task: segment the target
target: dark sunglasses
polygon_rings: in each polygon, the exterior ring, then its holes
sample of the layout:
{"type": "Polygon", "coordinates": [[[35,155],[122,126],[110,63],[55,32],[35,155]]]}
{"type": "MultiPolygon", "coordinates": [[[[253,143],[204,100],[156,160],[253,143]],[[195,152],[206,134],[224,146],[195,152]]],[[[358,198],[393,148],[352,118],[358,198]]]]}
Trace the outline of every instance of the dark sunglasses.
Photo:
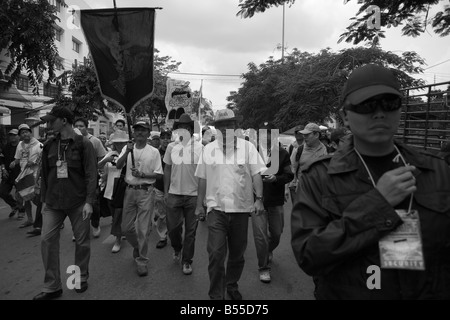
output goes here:
{"type": "Polygon", "coordinates": [[[359,114],[369,114],[375,112],[379,105],[384,112],[391,112],[397,110],[401,108],[401,98],[385,98],[373,100],[371,99],[363,102],[357,105],[345,104],[344,107],[347,110],[352,111],[359,114]]]}

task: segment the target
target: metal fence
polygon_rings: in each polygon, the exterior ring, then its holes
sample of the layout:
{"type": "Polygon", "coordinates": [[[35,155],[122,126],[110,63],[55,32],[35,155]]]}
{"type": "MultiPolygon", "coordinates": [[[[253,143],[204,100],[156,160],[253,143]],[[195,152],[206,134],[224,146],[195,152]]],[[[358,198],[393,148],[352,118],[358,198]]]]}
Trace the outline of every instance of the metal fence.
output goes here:
{"type": "Polygon", "coordinates": [[[441,149],[442,144],[446,141],[450,141],[450,106],[449,101],[450,85],[450,81],[416,87],[412,87],[403,89],[404,97],[402,107],[401,119],[399,129],[395,137],[397,139],[408,145],[418,149],[436,153],[441,149]]]}

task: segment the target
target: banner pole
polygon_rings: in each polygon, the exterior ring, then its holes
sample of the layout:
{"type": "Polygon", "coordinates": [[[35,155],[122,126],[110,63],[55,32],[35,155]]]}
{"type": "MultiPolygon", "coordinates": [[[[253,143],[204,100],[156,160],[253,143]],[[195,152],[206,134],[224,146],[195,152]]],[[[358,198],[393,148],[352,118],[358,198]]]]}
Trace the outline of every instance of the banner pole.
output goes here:
{"type": "MultiPolygon", "coordinates": [[[[130,113],[126,113],[126,117],[128,125],[128,132],[130,141],[132,141],[132,132],[131,128],[132,124],[130,113]]],[[[132,166],[134,169],[135,165],[134,153],[133,151],[135,150],[132,150],[131,154],[132,166]]]]}

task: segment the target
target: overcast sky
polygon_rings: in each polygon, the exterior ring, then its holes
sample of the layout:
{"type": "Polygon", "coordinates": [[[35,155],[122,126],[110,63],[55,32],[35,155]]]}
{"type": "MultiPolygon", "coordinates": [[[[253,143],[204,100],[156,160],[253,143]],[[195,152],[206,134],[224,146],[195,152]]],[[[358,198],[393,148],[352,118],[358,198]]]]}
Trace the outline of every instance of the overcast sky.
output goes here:
{"type": "MultiPolygon", "coordinates": [[[[237,16],[239,0],[116,0],[117,7],[163,7],[157,11],[155,26],[155,47],[159,49],[161,55],[167,55],[182,63],[179,70],[184,73],[217,74],[229,76],[222,76],[171,74],[172,78],[190,81],[191,90],[198,90],[203,78],[203,96],[211,100],[215,110],[224,108],[230,91],[237,91],[243,80],[238,76],[248,71],[247,64],[252,61],[258,65],[266,61],[271,56],[277,59],[281,58],[281,51],[276,48],[282,41],[283,7],[274,7],[249,19],[243,19],[237,16]]],[[[316,53],[320,50],[329,47],[336,51],[352,46],[346,43],[337,44],[339,36],[349,24],[349,19],[356,13],[359,6],[355,0],[344,5],[342,0],[297,0],[294,5],[285,7],[285,44],[288,52],[294,48],[304,51],[316,53]]],[[[426,62],[428,68],[422,76],[428,83],[450,81],[450,37],[442,38],[430,31],[417,38],[401,37],[401,28],[389,29],[381,43],[382,49],[393,51],[399,54],[403,51],[416,51],[426,62]],[[442,62],[439,66],[431,67],[442,62]]],[[[88,1],[93,8],[113,8],[113,0],[88,1]]]]}

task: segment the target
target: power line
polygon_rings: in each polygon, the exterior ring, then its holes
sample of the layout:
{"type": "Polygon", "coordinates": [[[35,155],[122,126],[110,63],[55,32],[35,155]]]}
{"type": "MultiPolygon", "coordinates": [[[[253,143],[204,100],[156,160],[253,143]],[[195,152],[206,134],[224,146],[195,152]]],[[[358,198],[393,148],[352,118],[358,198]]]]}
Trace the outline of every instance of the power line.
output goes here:
{"type": "Polygon", "coordinates": [[[450,61],[450,59],[448,59],[444,61],[437,64],[424,69],[425,70],[429,69],[442,64],[447,62],[450,61]]]}
{"type": "Polygon", "coordinates": [[[169,74],[180,74],[191,75],[208,76],[221,76],[228,77],[226,76],[235,77],[241,77],[241,75],[235,74],[224,74],[206,73],[200,73],[182,72],[169,72],[169,74]]]}

